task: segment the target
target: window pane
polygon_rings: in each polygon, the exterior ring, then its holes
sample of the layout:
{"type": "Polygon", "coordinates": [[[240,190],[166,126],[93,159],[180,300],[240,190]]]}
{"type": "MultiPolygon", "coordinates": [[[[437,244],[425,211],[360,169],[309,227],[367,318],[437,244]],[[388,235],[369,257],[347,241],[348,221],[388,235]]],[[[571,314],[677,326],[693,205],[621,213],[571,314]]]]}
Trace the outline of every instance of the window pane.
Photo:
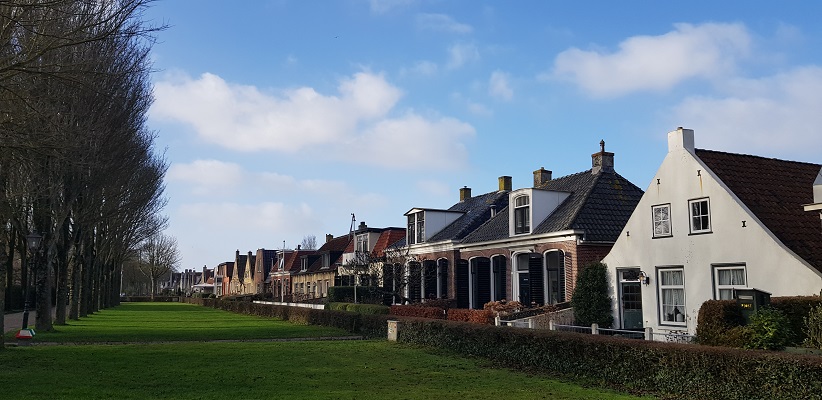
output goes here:
{"type": "Polygon", "coordinates": [[[733,298],[733,289],[720,289],[719,292],[719,300],[732,300],[733,298]]]}
{"type": "Polygon", "coordinates": [[[683,285],[683,271],[679,270],[672,270],[670,271],[661,271],[660,275],[661,281],[661,285],[669,286],[670,285],[683,285]]]}

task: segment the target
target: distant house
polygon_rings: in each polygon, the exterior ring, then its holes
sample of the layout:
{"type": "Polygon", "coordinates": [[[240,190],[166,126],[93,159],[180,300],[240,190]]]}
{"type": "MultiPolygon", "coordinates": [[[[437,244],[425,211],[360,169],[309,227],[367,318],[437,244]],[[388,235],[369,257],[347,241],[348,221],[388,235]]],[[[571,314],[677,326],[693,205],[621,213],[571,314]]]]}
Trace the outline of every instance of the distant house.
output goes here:
{"type": "Polygon", "coordinates": [[[456,270],[456,295],[459,305],[480,309],[487,301],[515,300],[527,305],[553,304],[570,301],[580,269],[593,262],[600,261],[608,252],[642,196],[642,190],[614,171],[614,153],[606,152],[603,140],[599,152],[592,154],[592,167],[585,171],[553,179],[552,172],[543,168],[534,171],[533,186],[511,191],[510,177],[501,178],[501,189],[508,197],[506,206],[497,210],[492,209],[489,220],[465,237],[455,248],[459,250],[460,260],[456,270]]]}
{"type": "Polygon", "coordinates": [[[390,263],[397,260],[387,260],[386,256],[390,249],[398,249],[404,246],[406,229],[396,227],[378,228],[368,227],[365,222],[361,222],[357,228],[352,234],[352,239],[348,242],[341,259],[341,266],[338,268],[336,286],[371,286],[382,287],[386,293],[392,293],[402,289],[393,287],[397,282],[393,277],[394,266],[387,266],[386,262],[390,263]],[[363,263],[356,267],[358,263],[363,263]]]}
{"type": "Polygon", "coordinates": [[[275,267],[277,250],[258,249],[254,258],[254,267],[251,272],[251,279],[250,286],[255,294],[267,293],[271,293],[271,283],[270,272],[275,267]]]}
{"type": "Polygon", "coordinates": [[[305,288],[302,293],[305,300],[317,299],[326,297],[328,293],[329,288],[335,285],[338,269],[341,265],[341,257],[346,247],[351,240],[349,235],[339,236],[335,238],[330,234],[326,236],[326,242],[317,250],[310,254],[303,255],[301,258],[301,266],[300,271],[293,274],[293,280],[294,284],[301,288],[305,288]]]}
{"type": "Polygon", "coordinates": [[[250,251],[246,254],[240,254],[239,250],[235,251],[234,272],[230,284],[230,288],[229,295],[241,295],[246,293],[246,269],[248,265],[248,260],[251,255],[250,251]]]}
{"type": "Polygon", "coordinates": [[[215,295],[219,297],[229,294],[229,286],[232,275],[233,277],[234,262],[222,262],[216,267],[215,274],[215,295]]]}
{"type": "Polygon", "coordinates": [[[704,301],[711,299],[731,299],[738,288],[756,288],[778,296],[818,294],[822,288],[822,227],[817,210],[822,209],[822,165],[695,149],[693,130],[680,128],[668,134],[668,153],[611,251],[605,258],[613,285],[611,295],[615,299],[613,311],[618,327],[695,332],[697,313],[704,301]]]}
{"type": "Polygon", "coordinates": [[[303,299],[306,295],[306,289],[305,281],[295,284],[294,277],[302,271],[307,271],[309,263],[308,256],[315,254],[315,250],[302,250],[298,244],[297,250],[278,250],[277,253],[279,262],[276,269],[270,273],[272,280],[272,289],[275,299],[288,302],[303,299]]]}

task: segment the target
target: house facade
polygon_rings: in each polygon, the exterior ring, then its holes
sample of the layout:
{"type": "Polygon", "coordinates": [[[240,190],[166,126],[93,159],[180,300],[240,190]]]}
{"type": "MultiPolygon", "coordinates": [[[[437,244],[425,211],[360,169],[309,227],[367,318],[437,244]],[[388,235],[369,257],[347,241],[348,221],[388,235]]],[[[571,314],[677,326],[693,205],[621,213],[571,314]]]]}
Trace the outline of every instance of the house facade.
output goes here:
{"type": "Polygon", "coordinates": [[[315,253],[303,255],[300,261],[300,271],[293,274],[293,281],[296,287],[300,288],[299,293],[303,294],[303,299],[308,300],[319,299],[327,297],[329,288],[335,285],[335,280],[337,277],[338,269],[341,265],[341,257],[346,247],[352,239],[349,235],[335,237],[329,234],[326,237],[326,241],[315,253]]]}
{"type": "Polygon", "coordinates": [[[599,152],[592,154],[592,169],[553,179],[552,172],[541,168],[534,172],[533,186],[509,191],[507,207],[493,213],[491,219],[471,233],[457,247],[461,260],[456,272],[457,280],[457,298],[470,308],[480,309],[489,301],[514,300],[528,306],[538,306],[570,301],[579,271],[588,264],[600,261],[609,251],[642,195],[642,190],[614,171],[614,153],[606,152],[603,141],[599,152]]]}
{"type": "Polygon", "coordinates": [[[613,311],[617,327],[628,329],[650,327],[656,330],[695,333],[698,310],[706,299],[732,299],[736,288],[755,288],[780,296],[818,294],[822,288],[822,225],[814,210],[805,210],[822,199],[822,188],[818,197],[814,197],[814,182],[820,182],[820,165],[695,149],[693,130],[680,128],[668,134],[668,153],[611,251],[603,261],[607,263],[614,301],[613,311]]]}

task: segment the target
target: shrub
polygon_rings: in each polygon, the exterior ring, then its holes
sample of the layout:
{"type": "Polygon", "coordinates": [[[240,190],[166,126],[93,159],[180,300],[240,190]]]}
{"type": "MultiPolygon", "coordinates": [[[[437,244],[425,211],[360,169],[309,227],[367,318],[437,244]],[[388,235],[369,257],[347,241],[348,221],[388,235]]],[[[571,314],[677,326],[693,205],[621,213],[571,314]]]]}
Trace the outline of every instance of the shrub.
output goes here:
{"type": "Polygon", "coordinates": [[[436,307],[431,307],[404,305],[391,305],[389,315],[437,319],[444,319],[446,315],[443,309],[436,307]]]}
{"type": "Polygon", "coordinates": [[[816,296],[791,296],[789,297],[772,297],[770,306],[783,312],[787,317],[789,321],[790,331],[790,338],[789,345],[797,345],[802,343],[806,337],[805,330],[805,319],[811,312],[816,307],[822,306],[822,297],[816,296]]]}
{"type": "Polygon", "coordinates": [[[745,326],[746,335],[745,348],[754,349],[779,350],[783,349],[790,340],[790,324],[788,319],[783,312],[777,309],[769,307],[764,307],[753,314],[750,318],[750,323],[745,326]]]}
{"type": "Polygon", "coordinates": [[[803,344],[807,347],[810,347],[818,349],[822,349],[822,304],[812,309],[809,314],[805,318],[805,331],[806,337],[803,344]]]}
{"type": "Polygon", "coordinates": [[[424,302],[411,304],[412,306],[431,307],[435,307],[447,311],[452,308],[456,308],[456,299],[448,299],[442,298],[444,299],[437,299],[425,300],[424,302]]]}
{"type": "MultiPolygon", "coordinates": [[[[328,302],[341,302],[354,303],[354,286],[333,286],[328,288],[328,302]]],[[[382,304],[383,302],[383,295],[380,291],[373,287],[356,286],[357,303],[382,304]]]]}
{"type": "Polygon", "coordinates": [[[477,324],[481,324],[490,325],[494,324],[495,314],[490,310],[457,309],[450,309],[447,314],[447,319],[452,321],[469,322],[477,324]]]}
{"type": "Polygon", "coordinates": [[[609,296],[610,289],[608,285],[606,264],[600,263],[593,263],[583,268],[578,275],[571,302],[577,324],[585,326],[595,323],[604,328],[608,328],[612,326],[613,322],[612,307],[612,300],[609,296]]]}
{"type": "Polygon", "coordinates": [[[483,307],[483,309],[492,311],[496,315],[500,315],[505,316],[520,311],[523,307],[521,303],[517,301],[513,301],[509,302],[504,300],[500,301],[493,301],[486,303],[483,307]]]}
{"type": "Polygon", "coordinates": [[[718,346],[743,347],[744,343],[744,336],[738,328],[735,332],[729,332],[736,327],[741,327],[745,322],[741,309],[735,300],[710,300],[703,303],[699,310],[696,334],[698,343],[706,345],[718,346]]]}

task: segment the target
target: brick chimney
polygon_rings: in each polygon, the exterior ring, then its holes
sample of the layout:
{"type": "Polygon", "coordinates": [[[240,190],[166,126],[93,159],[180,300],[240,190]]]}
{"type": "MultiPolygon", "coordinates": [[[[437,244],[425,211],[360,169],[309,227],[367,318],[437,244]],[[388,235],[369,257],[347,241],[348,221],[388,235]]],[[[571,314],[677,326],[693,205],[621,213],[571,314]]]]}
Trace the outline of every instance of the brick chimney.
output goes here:
{"type": "Polygon", "coordinates": [[[608,172],[614,172],[614,153],[606,152],[605,149],[605,141],[601,139],[600,146],[600,152],[592,154],[592,174],[597,174],[603,171],[608,172]]]}
{"type": "Polygon", "coordinates": [[[464,186],[464,187],[460,189],[460,201],[464,201],[470,198],[471,198],[471,189],[466,186],[464,186]]]}
{"type": "Polygon", "coordinates": [[[326,243],[330,242],[333,238],[333,235],[331,234],[326,234],[326,243]]]}
{"type": "Polygon", "coordinates": [[[544,169],[544,167],[539,168],[541,169],[533,171],[534,180],[533,178],[533,187],[540,187],[552,179],[552,171],[544,169]]]}
{"type": "Polygon", "coordinates": [[[358,226],[357,231],[363,231],[367,229],[367,224],[363,221],[362,220],[358,226]]]}
{"type": "Polygon", "coordinates": [[[510,176],[501,176],[498,178],[499,186],[499,191],[511,191],[512,189],[512,177],[510,176]]]}

